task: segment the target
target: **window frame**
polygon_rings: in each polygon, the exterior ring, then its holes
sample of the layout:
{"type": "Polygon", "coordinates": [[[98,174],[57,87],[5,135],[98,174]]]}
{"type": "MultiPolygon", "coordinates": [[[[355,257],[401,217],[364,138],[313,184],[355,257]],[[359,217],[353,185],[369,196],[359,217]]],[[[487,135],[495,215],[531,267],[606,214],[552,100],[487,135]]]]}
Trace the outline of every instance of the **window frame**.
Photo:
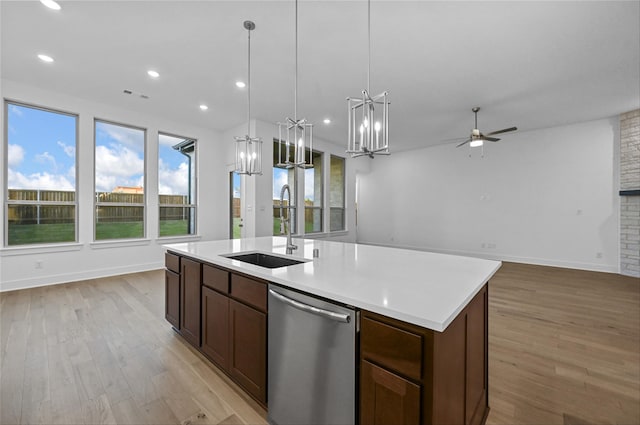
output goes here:
{"type": "MultiPolygon", "coordinates": [[[[199,180],[198,177],[198,154],[198,140],[194,138],[186,137],[167,132],[157,131],[158,155],[158,161],[156,165],[158,190],[158,238],[161,239],[167,238],[188,237],[198,236],[198,195],[199,194],[198,185],[199,180]],[[159,170],[160,152],[159,148],[160,144],[159,140],[161,135],[180,139],[191,142],[194,151],[193,158],[190,164],[192,168],[189,170],[193,176],[192,188],[193,194],[193,198],[189,204],[183,204],[179,207],[193,209],[193,232],[191,233],[180,235],[170,235],[162,236],[160,233],[161,222],[160,218],[161,216],[160,212],[162,207],[176,207],[176,204],[164,204],[160,203],[160,190],[159,192],[160,179],[159,170]]],[[[192,179],[190,175],[188,179],[192,179]]]]}
{"type": "Polygon", "coordinates": [[[146,128],[105,119],[94,117],[93,120],[93,211],[93,232],[92,239],[94,243],[107,243],[121,241],[132,241],[143,240],[147,238],[147,227],[148,221],[147,217],[148,171],[148,157],[147,152],[148,138],[148,131],[146,128]],[[98,122],[110,125],[118,126],[143,131],[143,203],[131,203],[101,202],[97,202],[96,179],[96,168],[97,126],[98,122]],[[142,207],[142,225],[143,233],[141,237],[120,238],[97,239],[97,210],[99,206],[114,207],[142,207]]]}
{"type": "MultiPolygon", "coordinates": [[[[299,232],[300,231],[298,212],[298,192],[299,168],[297,167],[288,168],[284,167],[277,167],[272,159],[272,186],[273,184],[273,178],[275,174],[273,170],[277,169],[286,170],[294,174],[293,178],[294,182],[290,187],[290,194],[289,203],[290,207],[289,214],[292,219],[291,222],[293,224],[291,234],[297,236],[304,234],[299,232]]],[[[277,146],[282,143],[279,139],[273,137],[273,159],[275,159],[275,151],[277,146]]],[[[277,207],[272,204],[272,216],[274,218],[273,212],[277,207]]],[[[281,234],[275,234],[272,236],[281,236],[281,234]]],[[[293,147],[289,148],[293,150],[293,147]]]]}
{"type": "MultiPolygon", "coordinates": [[[[4,121],[3,164],[3,185],[4,207],[3,228],[4,232],[3,243],[4,248],[48,246],[58,246],[78,243],[79,229],[79,216],[78,187],[79,165],[78,157],[79,129],[79,114],[62,110],[4,98],[4,121]],[[12,105],[73,117],[75,120],[75,143],[74,147],[76,151],[74,162],[75,171],[74,192],[74,201],[29,201],[9,200],[8,163],[9,137],[9,106],[12,105]],[[9,211],[10,205],[62,206],[74,206],[74,240],[62,242],[40,242],[32,244],[25,244],[9,245],[9,211]]],[[[37,189],[39,194],[41,189],[37,189]]]]}
{"type": "Polygon", "coordinates": [[[329,183],[328,192],[329,200],[328,204],[329,216],[329,233],[339,232],[343,232],[347,231],[346,201],[346,183],[347,179],[346,170],[347,161],[345,157],[342,157],[338,155],[330,154],[329,164],[329,178],[328,176],[329,183]],[[333,158],[336,158],[342,160],[342,206],[335,206],[331,205],[331,190],[332,166],[331,162],[333,158]],[[342,221],[343,225],[341,229],[332,230],[331,215],[332,210],[342,210],[342,221]]]}

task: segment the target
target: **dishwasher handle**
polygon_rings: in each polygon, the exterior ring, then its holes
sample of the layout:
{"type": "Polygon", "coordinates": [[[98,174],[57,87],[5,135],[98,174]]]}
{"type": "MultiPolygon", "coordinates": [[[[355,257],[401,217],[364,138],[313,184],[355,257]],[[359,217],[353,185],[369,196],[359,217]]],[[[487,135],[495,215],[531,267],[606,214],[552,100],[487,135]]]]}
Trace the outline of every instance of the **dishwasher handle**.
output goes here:
{"type": "Polygon", "coordinates": [[[350,323],[351,319],[350,315],[346,314],[338,313],[313,306],[303,303],[285,296],[269,288],[269,293],[279,300],[297,309],[340,322],[350,323]]]}

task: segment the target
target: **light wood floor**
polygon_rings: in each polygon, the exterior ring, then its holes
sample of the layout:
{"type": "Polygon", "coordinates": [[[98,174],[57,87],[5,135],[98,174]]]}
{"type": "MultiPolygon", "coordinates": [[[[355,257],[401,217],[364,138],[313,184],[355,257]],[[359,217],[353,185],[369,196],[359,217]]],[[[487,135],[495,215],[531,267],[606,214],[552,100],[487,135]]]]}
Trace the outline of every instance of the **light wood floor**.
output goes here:
{"type": "MultiPolygon", "coordinates": [[[[178,337],[164,319],[164,279],[162,270],[0,294],[0,423],[5,424],[189,424],[265,424],[265,412],[239,392],[234,385],[178,337]]],[[[490,407],[489,424],[640,424],[640,280],[616,275],[505,263],[490,284],[490,407]]]]}

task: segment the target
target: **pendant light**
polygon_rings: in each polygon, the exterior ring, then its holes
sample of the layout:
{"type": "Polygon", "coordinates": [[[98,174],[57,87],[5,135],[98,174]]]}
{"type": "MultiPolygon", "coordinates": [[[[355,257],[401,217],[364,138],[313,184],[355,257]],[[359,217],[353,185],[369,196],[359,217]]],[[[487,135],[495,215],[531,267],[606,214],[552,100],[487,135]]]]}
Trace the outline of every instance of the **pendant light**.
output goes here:
{"type": "Polygon", "coordinates": [[[362,91],[362,98],[347,98],[348,104],[348,142],[347,151],[353,158],[366,155],[372,158],[376,155],[389,155],[388,128],[389,117],[388,112],[389,103],[387,91],[372,97],[370,89],[371,47],[371,1],[368,0],[368,52],[367,89],[362,91]]]}
{"type": "Polygon", "coordinates": [[[312,153],[313,143],[313,124],[309,123],[306,119],[298,119],[297,114],[297,89],[298,85],[297,81],[298,67],[298,1],[295,1],[295,65],[294,88],[294,113],[293,118],[287,117],[284,123],[278,123],[279,130],[278,167],[287,168],[313,168],[313,157],[312,153]],[[306,154],[307,150],[309,151],[308,160],[306,154]]]}
{"type": "Polygon", "coordinates": [[[247,123],[247,134],[242,137],[235,137],[236,145],[236,161],[235,172],[238,174],[251,175],[255,174],[262,175],[262,142],[261,138],[251,138],[250,133],[251,105],[251,97],[250,93],[251,83],[251,51],[250,47],[251,43],[251,31],[255,29],[255,23],[251,21],[244,21],[243,26],[248,31],[248,75],[246,87],[247,87],[248,106],[247,123]]]}

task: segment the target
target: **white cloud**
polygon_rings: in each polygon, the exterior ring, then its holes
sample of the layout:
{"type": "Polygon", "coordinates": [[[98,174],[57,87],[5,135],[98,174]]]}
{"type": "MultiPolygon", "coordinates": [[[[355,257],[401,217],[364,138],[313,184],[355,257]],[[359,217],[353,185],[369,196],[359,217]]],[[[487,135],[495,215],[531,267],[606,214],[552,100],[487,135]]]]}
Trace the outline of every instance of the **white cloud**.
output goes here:
{"type": "Polygon", "coordinates": [[[170,169],[165,162],[161,158],[159,161],[159,194],[166,195],[188,195],[189,171],[189,167],[186,161],[181,163],[177,169],[170,169]]]}
{"type": "Polygon", "coordinates": [[[185,138],[180,138],[163,134],[159,134],[158,139],[160,145],[165,146],[171,147],[186,140],[185,138]]]}
{"type": "Polygon", "coordinates": [[[24,154],[25,154],[24,150],[21,145],[9,144],[8,147],[8,167],[15,167],[21,164],[24,158],[24,154]]]}
{"type": "Polygon", "coordinates": [[[47,163],[51,165],[52,169],[57,172],[58,166],[58,165],[55,158],[50,154],[48,152],[44,152],[44,153],[36,155],[35,160],[40,163],[45,164],[47,163]]]}
{"type": "Polygon", "coordinates": [[[74,185],[63,175],[45,173],[34,173],[27,176],[19,172],[15,172],[10,169],[8,171],[8,187],[11,189],[30,189],[71,191],[75,190],[74,185]]]}
{"type": "Polygon", "coordinates": [[[137,152],[144,152],[144,132],[143,130],[103,123],[98,123],[98,130],[106,133],[108,137],[116,141],[137,152]]]}
{"type": "Polygon", "coordinates": [[[125,146],[117,145],[108,146],[98,145],[96,148],[96,190],[110,192],[117,186],[138,186],[144,172],[144,160],[135,152],[125,146]]]}
{"type": "Polygon", "coordinates": [[[23,112],[20,108],[15,105],[9,105],[9,111],[17,116],[21,117],[23,116],[23,112]]]}
{"type": "Polygon", "coordinates": [[[74,146],[70,146],[61,141],[57,141],[57,145],[61,147],[66,155],[70,157],[71,158],[75,158],[75,154],[76,150],[74,146]]]}
{"type": "MultiPolygon", "coordinates": [[[[280,195],[281,189],[284,184],[288,184],[288,170],[279,169],[274,167],[274,173],[275,179],[273,185],[273,199],[280,199],[280,195]]],[[[291,191],[293,197],[293,187],[289,187],[291,191]]]]}

